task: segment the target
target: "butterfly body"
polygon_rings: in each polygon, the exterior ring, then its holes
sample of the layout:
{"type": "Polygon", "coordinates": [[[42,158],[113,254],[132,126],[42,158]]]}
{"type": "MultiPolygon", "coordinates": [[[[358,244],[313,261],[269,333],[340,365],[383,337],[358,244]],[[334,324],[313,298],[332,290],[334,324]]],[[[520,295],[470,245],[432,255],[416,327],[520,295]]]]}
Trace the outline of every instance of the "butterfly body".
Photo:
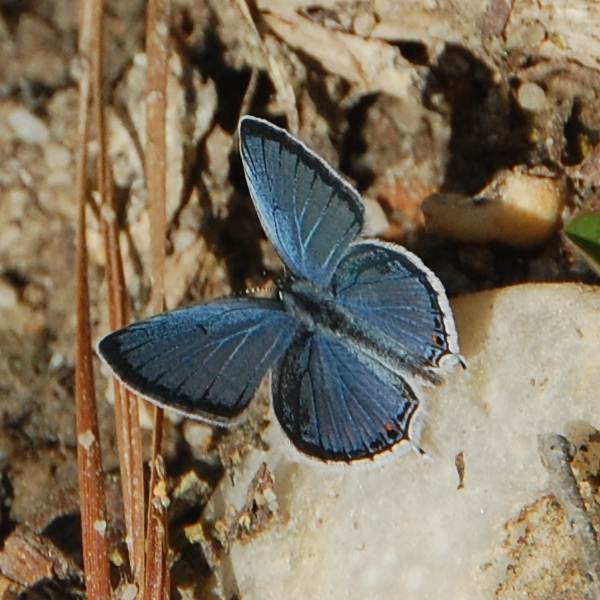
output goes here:
{"type": "Polygon", "coordinates": [[[310,281],[292,278],[288,278],[279,285],[280,296],[285,310],[305,327],[311,331],[319,327],[335,327],[336,315],[336,302],[330,290],[315,285],[310,281]]]}
{"type": "Polygon", "coordinates": [[[399,374],[409,372],[433,384],[440,384],[441,380],[431,367],[436,366],[420,358],[415,357],[404,349],[399,341],[390,337],[386,332],[374,327],[364,320],[357,318],[355,313],[338,301],[331,290],[316,287],[310,282],[303,280],[293,280],[280,291],[284,309],[306,329],[308,333],[319,333],[325,336],[342,339],[349,345],[354,347],[360,357],[363,353],[399,374]]]}
{"type": "Polygon", "coordinates": [[[441,283],[416,256],[397,245],[359,237],[364,223],[364,205],[359,195],[334,170],[296,138],[266,121],[246,116],[240,123],[240,149],[248,185],[263,228],[292,274],[278,283],[279,299],[251,298],[225,299],[181,309],[132,324],[105,337],[98,344],[98,353],[128,387],[157,404],[178,409],[190,417],[226,425],[242,415],[264,375],[271,369],[274,413],[294,446],[306,455],[325,461],[349,461],[371,458],[408,438],[410,422],[420,403],[414,390],[420,380],[439,385],[443,369],[459,360],[458,340],[450,307],[441,283]]]}

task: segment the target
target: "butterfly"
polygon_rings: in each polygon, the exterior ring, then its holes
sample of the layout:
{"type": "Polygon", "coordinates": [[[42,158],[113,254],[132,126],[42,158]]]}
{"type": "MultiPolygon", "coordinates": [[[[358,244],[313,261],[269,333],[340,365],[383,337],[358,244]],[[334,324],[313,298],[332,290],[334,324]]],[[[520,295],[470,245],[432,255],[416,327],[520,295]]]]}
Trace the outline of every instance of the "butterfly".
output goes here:
{"type": "Polygon", "coordinates": [[[365,206],[358,192],[319,156],[288,132],[264,120],[246,115],[239,123],[240,154],[250,194],[264,230],[290,274],[277,281],[277,298],[244,297],[223,299],[170,311],[129,325],[103,337],[96,350],[118,379],[140,396],[160,406],[174,409],[189,417],[220,425],[232,424],[244,413],[265,375],[270,371],[274,414],[286,435],[300,452],[318,460],[345,462],[372,458],[408,439],[409,426],[419,404],[416,391],[422,383],[441,384],[443,371],[460,361],[458,338],[450,305],[441,282],[416,256],[401,246],[360,236],[365,222],[365,206]]]}

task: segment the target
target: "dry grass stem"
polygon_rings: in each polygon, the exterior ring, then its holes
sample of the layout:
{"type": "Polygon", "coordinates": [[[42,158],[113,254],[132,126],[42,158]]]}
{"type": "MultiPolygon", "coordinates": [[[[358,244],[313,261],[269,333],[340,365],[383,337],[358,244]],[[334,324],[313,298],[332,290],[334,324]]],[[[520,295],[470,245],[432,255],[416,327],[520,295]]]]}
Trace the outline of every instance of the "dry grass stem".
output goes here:
{"type": "MultiPolygon", "coordinates": [[[[147,72],[146,121],[147,140],[145,154],[145,171],[151,229],[152,293],[152,305],[154,312],[161,312],[164,307],[164,275],[166,228],[166,134],[167,82],[169,51],[170,0],[153,0],[148,3],[146,34],[147,72]]],[[[170,585],[167,560],[168,552],[166,485],[164,466],[162,457],[163,409],[155,408],[150,481],[150,496],[148,510],[148,525],[146,575],[143,598],[168,598],[170,585]]]]}
{"type": "MultiPolygon", "coordinates": [[[[142,441],[137,398],[125,388],[115,378],[114,382],[115,408],[115,420],[117,437],[126,529],[127,533],[126,538],[133,583],[139,590],[143,586],[144,574],[145,502],[142,441]]],[[[111,172],[108,164],[105,172],[106,194],[102,196],[103,204],[103,230],[107,259],[106,267],[108,286],[110,328],[116,329],[125,325],[128,320],[124,277],[117,224],[115,212],[111,172]]]]}
{"type": "Polygon", "coordinates": [[[76,371],[75,375],[79,478],[84,564],[86,576],[88,596],[92,600],[109,598],[111,593],[109,572],[106,512],[102,466],[93,375],[89,310],[89,293],[87,275],[86,218],[85,214],[88,195],[86,171],[87,161],[87,139],[90,121],[90,105],[93,69],[99,67],[101,44],[97,34],[101,28],[102,0],[84,0],[81,4],[81,16],[79,50],[81,62],[78,129],[80,143],[77,159],[77,186],[78,216],[76,280],[77,288],[77,326],[76,371]]]}

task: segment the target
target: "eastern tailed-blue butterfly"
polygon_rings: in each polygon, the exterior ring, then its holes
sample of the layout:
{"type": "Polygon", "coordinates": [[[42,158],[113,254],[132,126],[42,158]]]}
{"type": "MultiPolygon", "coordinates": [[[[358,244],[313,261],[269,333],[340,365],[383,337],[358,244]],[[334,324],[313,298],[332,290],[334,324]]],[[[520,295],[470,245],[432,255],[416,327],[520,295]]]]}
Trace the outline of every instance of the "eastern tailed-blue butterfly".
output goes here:
{"type": "Polygon", "coordinates": [[[233,422],[246,409],[262,379],[271,368],[274,413],[286,434],[301,452],[324,461],[348,461],[373,457],[408,438],[408,426],[419,404],[414,388],[419,381],[441,384],[441,366],[459,361],[458,340],[451,309],[441,282],[416,256],[400,246],[360,237],[365,210],[361,195],[316,154],[289,133],[261,119],[244,116],[239,125],[240,151],[248,186],[262,226],[291,274],[277,282],[278,298],[228,298],[172,311],[129,325],[102,338],[97,351],[119,379],[139,395],[159,405],[179,410],[187,416],[222,425],[233,422]]]}

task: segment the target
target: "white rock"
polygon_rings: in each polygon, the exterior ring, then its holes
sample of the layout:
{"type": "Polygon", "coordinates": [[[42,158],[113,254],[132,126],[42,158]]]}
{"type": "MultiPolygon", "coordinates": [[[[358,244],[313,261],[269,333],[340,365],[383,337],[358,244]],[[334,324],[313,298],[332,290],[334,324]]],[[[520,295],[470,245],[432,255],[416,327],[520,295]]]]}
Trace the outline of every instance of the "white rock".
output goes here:
{"type": "Polygon", "coordinates": [[[597,316],[600,310],[600,289],[570,284],[533,284],[470,295],[453,301],[463,353],[470,368],[450,374],[444,387],[426,390],[427,419],[421,445],[427,456],[413,453],[368,470],[353,467],[342,470],[293,462],[272,434],[272,451],[251,455],[235,478],[235,486],[225,477],[206,514],[219,518],[230,503],[242,506],[249,482],[262,461],[267,461],[274,475],[279,512],[268,530],[254,536],[252,540],[233,544],[222,575],[227,592],[236,591],[244,600],[401,598],[405,600],[493,599],[512,559],[504,546],[507,522],[549,490],[548,476],[538,456],[537,437],[539,433],[564,433],[581,421],[600,429],[598,405],[600,336],[597,316]],[[465,465],[464,488],[459,490],[455,457],[462,451],[465,465]]]}
{"type": "Polygon", "coordinates": [[[531,82],[524,82],[519,88],[517,95],[518,102],[523,109],[530,112],[541,112],[549,108],[550,104],[543,89],[535,83],[531,82]]]}
{"type": "Polygon", "coordinates": [[[184,251],[191,246],[198,238],[198,233],[192,229],[180,228],[173,232],[171,239],[174,253],[178,254],[184,251]]]}
{"type": "Polygon", "coordinates": [[[371,237],[381,235],[390,225],[389,221],[380,203],[370,198],[364,198],[366,209],[366,218],[363,233],[366,237],[371,237]]]}
{"type": "Polygon", "coordinates": [[[17,107],[9,113],[7,117],[8,123],[17,138],[26,143],[42,145],[46,143],[49,139],[49,130],[45,123],[38,117],[23,107],[17,107]]]}
{"type": "Polygon", "coordinates": [[[183,427],[183,434],[186,441],[195,451],[198,448],[205,450],[211,442],[214,432],[214,428],[206,423],[190,420],[186,420],[183,427]]]}
{"type": "Polygon", "coordinates": [[[61,144],[52,142],[43,147],[44,158],[47,167],[52,170],[55,169],[64,169],[70,166],[71,160],[71,154],[68,148],[61,144]]]}
{"type": "Polygon", "coordinates": [[[18,300],[18,295],[17,291],[14,286],[10,284],[8,280],[0,278],[0,309],[10,309],[14,308],[17,304],[18,300]]]}
{"type": "Polygon", "coordinates": [[[362,37],[366,37],[370,35],[374,28],[377,22],[377,20],[374,13],[370,11],[363,11],[358,14],[354,17],[352,25],[354,32],[358,35],[362,37]]]}

